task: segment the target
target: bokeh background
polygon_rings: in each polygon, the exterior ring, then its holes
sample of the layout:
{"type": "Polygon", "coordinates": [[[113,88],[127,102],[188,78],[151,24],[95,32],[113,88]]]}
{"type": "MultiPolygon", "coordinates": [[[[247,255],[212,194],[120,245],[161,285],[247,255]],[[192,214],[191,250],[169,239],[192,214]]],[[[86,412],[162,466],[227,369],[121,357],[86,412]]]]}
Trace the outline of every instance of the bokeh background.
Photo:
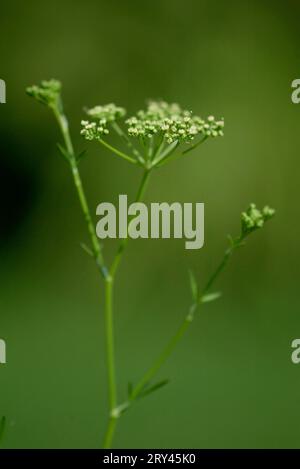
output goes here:
{"type": "MultiPolygon", "coordinates": [[[[300,243],[299,200],[300,106],[291,103],[291,81],[300,75],[299,40],[299,2],[265,0],[214,2],[206,0],[98,1],[5,2],[1,4],[1,78],[7,82],[7,104],[0,107],[0,190],[1,194],[0,271],[0,337],[6,339],[8,364],[0,366],[0,413],[8,419],[2,446],[8,448],[99,448],[107,416],[107,405],[103,326],[103,290],[93,263],[78,245],[88,239],[68,169],[55,147],[60,135],[48,110],[24,96],[25,87],[42,79],[57,78],[63,81],[65,107],[71,124],[74,141],[79,151],[88,147],[88,156],[80,166],[92,212],[100,201],[115,201],[121,192],[134,197],[140,172],[95,144],[86,145],[79,135],[83,107],[112,101],[127,107],[129,114],[142,107],[148,97],[175,101],[203,116],[211,114],[226,118],[226,137],[210,141],[186,158],[164,167],[151,181],[146,201],[203,201],[206,205],[206,243],[202,251],[186,251],[182,240],[131,241],[120,269],[116,285],[115,318],[120,399],[125,398],[127,381],[136,381],[180,323],[190,302],[187,269],[193,267],[202,285],[225,249],[227,233],[238,233],[240,212],[253,200],[259,205],[269,204],[277,208],[277,217],[262,231],[253,235],[245,249],[239,251],[218,283],[224,297],[204,309],[158,377],[171,379],[169,385],[139,404],[124,416],[117,430],[115,446],[126,448],[190,447],[199,448],[299,448],[300,398],[300,365],[291,364],[291,340],[300,336],[300,308],[299,289],[300,243]]],[[[117,244],[108,241],[104,252],[110,260],[117,244]]]]}

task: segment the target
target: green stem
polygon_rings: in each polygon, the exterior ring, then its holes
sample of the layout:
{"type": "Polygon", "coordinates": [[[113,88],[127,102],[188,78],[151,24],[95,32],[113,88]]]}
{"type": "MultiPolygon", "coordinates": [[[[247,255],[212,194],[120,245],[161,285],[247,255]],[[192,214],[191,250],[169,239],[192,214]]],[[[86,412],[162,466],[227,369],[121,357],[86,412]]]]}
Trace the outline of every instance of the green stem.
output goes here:
{"type": "Polygon", "coordinates": [[[190,310],[188,314],[185,318],[176,332],[161,353],[154,362],[153,364],[134,388],[131,395],[131,400],[135,400],[139,395],[140,393],[156,374],[172,353],[180,340],[189,326],[193,320],[195,312],[198,306],[195,302],[190,308],[190,310]]]}
{"type": "Polygon", "coordinates": [[[104,439],[103,445],[103,449],[109,449],[112,447],[112,443],[115,431],[117,421],[117,417],[111,416],[110,416],[108,424],[106,433],[104,439]]]}
{"type": "Polygon", "coordinates": [[[241,244],[244,238],[242,235],[239,237],[234,241],[232,241],[232,245],[226,250],[224,255],[221,261],[215,270],[210,277],[208,281],[202,291],[199,297],[199,301],[201,301],[201,297],[208,292],[217,278],[225,268],[229,260],[234,252],[241,244]]]}
{"type": "Polygon", "coordinates": [[[136,149],[127,135],[123,130],[117,123],[118,122],[114,122],[113,121],[112,126],[118,135],[124,140],[126,144],[141,163],[145,164],[145,161],[137,149],[136,149]]]}
{"type": "MultiPolygon", "coordinates": [[[[128,234],[127,237],[122,240],[119,246],[118,250],[111,267],[110,271],[110,275],[114,278],[120,262],[124,253],[124,251],[128,243],[129,239],[128,234]]],[[[136,197],[135,202],[139,202],[143,198],[147,185],[151,173],[151,169],[145,169],[136,197]]]]}
{"type": "Polygon", "coordinates": [[[106,340],[107,367],[108,376],[109,398],[110,411],[112,412],[115,409],[117,400],[116,389],[115,366],[114,349],[113,316],[113,301],[112,297],[113,293],[113,280],[110,276],[106,278],[105,285],[105,318],[106,340]]]}
{"type": "Polygon", "coordinates": [[[161,135],[161,136],[158,141],[153,153],[152,157],[152,161],[159,155],[165,150],[163,150],[165,145],[164,135],[161,135]]]}
{"type": "Polygon", "coordinates": [[[203,138],[193,145],[188,148],[181,153],[184,154],[185,154],[193,150],[203,143],[205,142],[208,137],[206,134],[203,138]]]}
{"type": "Polygon", "coordinates": [[[102,251],[96,235],[95,228],[91,216],[81,179],[70,135],[68,123],[66,116],[59,110],[55,107],[53,110],[55,116],[62,134],[68,155],[71,169],[80,204],[88,229],[92,245],[93,253],[98,267],[104,278],[107,276],[107,270],[105,266],[102,251]]]}
{"type": "Polygon", "coordinates": [[[183,321],[180,326],[167,345],[138,383],[134,388],[131,395],[131,401],[135,400],[143,389],[157,373],[172,353],[178,343],[193,320],[195,312],[200,305],[202,296],[210,289],[217,278],[224,269],[236,248],[238,248],[243,240],[243,236],[239,236],[225,252],[224,257],[211,276],[200,294],[197,302],[192,304],[188,314],[183,321]]]}
{"type": "Polygon", "coordinates": [[[179,141],[175,141],[166,148],[162,153],[158,153],[156,157],[153,160],[153,166],[161,166],[165,164],[171,157],[178,147],[179,145],[179,141]]]}
{"type": "MultiPolygon", "coordinates": [[[[112,300],[113,294],[113,284],[118,266],[120,262],[129,238],[127,236],[121,243],[118,250],[105,283],[105,312],[106,334],[106,347],[107,365],[109,389],[109,401],[110,415],[104,439],[103,447],[107,449],[111,447],[116,427],[117,421],[120,415],[117,406],[116,377],[115,369],[114,346],[113,308],[113,304],[112,300]]],[[[140,201],[144,195],[151,170],[147,169],[144,172],[142,179],[136,198],[136,202],[140,201]]]]}
{"type": "Polygon", "coordinates": [[[129,162],[134,163],[132,164],[136,164],[139,162],[134,158],[117,149],[105,141],[101,139],[99,142],[111,151],[122,158],[129,162]]]}
{"type": "Polygon", "coordinates": [[[109,448],[111,445],[115,429],[117,416],[114,414],[117,404],[117,394],[116,381],[115,360],[114,338],[113,315],[113,277],[107,276],[105,283],[105,325],[106,347],[106,357],[107,363],[108,385],[109,409],[109,420],[104,440],[104,448],[109,448]]]}

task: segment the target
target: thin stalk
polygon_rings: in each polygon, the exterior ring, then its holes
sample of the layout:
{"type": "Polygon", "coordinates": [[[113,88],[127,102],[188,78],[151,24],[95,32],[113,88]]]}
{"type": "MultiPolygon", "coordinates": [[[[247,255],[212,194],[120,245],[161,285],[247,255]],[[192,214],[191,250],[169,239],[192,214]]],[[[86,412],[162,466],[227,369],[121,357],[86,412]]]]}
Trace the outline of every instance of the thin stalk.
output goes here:
{"type": "Polygon", "coordinates": [[[194,314],[198,306],[195,302],[191,307],[189,312],[187,316],[186,316],[178,329],[166,346],[161,353],[154,362],[138,383],[134,388],[132,392],[130,400],[134,400],[138,397],[141,392],[156,374],[172,353],[176,347],[178,343],[193,320],[194,314]]]}
{"type": "Polygon", "coordinates": [[[118,135],[124,140],[126,144],[141,163],[145,163],[145,161],[144,159],[139,152],[134,146],[131,141],[123,130],[117,123],[118,122],[114,122],[113,121],[112,126],[118,135]]]}
{"type": "Polygon", "coordinates": [[[114,153],[127,161],[133,164],[137,164],[138,162],[136,159],[128,155],[114,147],[102,139],[98,141],[100,142],[100,143],[114,153]]]}
{"type": "Polygon", "coordinates": [[[103,449],[109,449],[112,447],[112,443],[115,431],[117,420],[118,417],[110,416],[110,418],[108,424],[106,433],[104,439],[103,445],[103,449]]]}
{"type": "Polygon", "coordinates": [[[154,150],[154,152],[152,156],[152,160],[162,153],[164,150],[165,143],[164,136],[162,135],[159,140],[154,150]]]}
{"type": "MultiPolygon", "coordinates": [[[[123,255],[123,254],[129,240],[128,234],[127,237],[122,240],[120,244],[117,252],[111,267],[110,270],[110,275],[114,278],[115,275],[118,267],[123,255]]],[[[138,202],[143,198],[151,172],[151,169],[145,169],[136,197],[135,202],[138,202]]]]}
{"type": "Polygon", "coordinates": [[[116,388],[115,367],[114,350],[113,317],[113,280],[111,277],[107,277],[105,284],[105,317],[106,339],[107,366],[108,375],[109,391],[109,398],[110,412],[112,412],[116,406],[117,398],[116,388]]]}
{"type": "Polygon", "coordinates": [[[229,260],[236,249],[241,246],[242,240],[243,242],[244,237],[242,235],[239,237],[234,241],[232,241],[232,245],[226,250],[224,255],[221,261],[217,267],[208,280],[199,297],[199,301],[201,301],[201,297],[208,292],[217,278],[225,268],[229,260]]]}
{"type": "Polygon", "coordinates": [[[101,248],[95,232],[95,228],[92,220],[89,208],[83,187],[79,171],[69,130],[68,122],[66,116],[59,110],[55,107],[53,110],[64,140],[69,159],[71,169],[80,204],[87,226],[92,245],[93,253],[97,265],[104,278],[107,276],[107,270],[104,263],[104,260],[101,248]]]}
{"type": "MultiPolygon", "coordinates": [[[[103,447],[106,449],[111,448],[118,418],[121,414],[117,405],[116,377],[115,368],[114,345],[113,309],[113,286],[116,272],[129,239],[127,235],[121,243],[118,250],[105,283],[106,287],[105,302],[106,341],[107,371],[108,369],[109,397],[109,403],[110,413],[106,431],[105,433],[103,447]]],[[[140,201],[143,198],[150,175],[150,169],[145,169],[136,198],[136,202],[140,201]]]]}
{"type": "Polygon", "coordinates": [[[104,439],[104,448],[109,448],[111,445],[118,416],[114,412],[117,405],[117,394],[116,381],[115,360],[114,335],[113,316],[113,279],[110,275],[105,282],[105,319],[106,353],[107,364],[108,384],[109,410],[109,420],[104,439]]]}
{"type": "Polygon", "coordinates": [[[168,161],[171,156],[175,151],[178,147],[180,143],[178,142],[180,141],[176,141],[172,143],[163,151],[164,152],[158,154],[156,158],[153,159],[153,166],[159,165],[160,166],[166,162],[167,161],[168,161]]]}
{"type": "Polygon", "coordinates": [[[185,154],[193,150],[203,143],[205,142],[208,137],[206,134],[203,138],[193,145],[188,148],[181,153],[184,154],[185,154]]]}
{"type": "Polygon", "coordinates": [[[178,145],[173,149],[170,153],[165,156],[159,158],[159,161],[155,163],[157,167],[161,167],[163,166],[171,160],[173,161],[181,157],[191,151],[195,149],[200,145],[205,142],[208,137],[204,135],[204,138],[181,153],[177,154],[174,154],[175,150],[176,150],[178,145]]]}
{"type": "Polygon", "coordinates": [[[116,407],[117,401],[116,380],[114,350],[113,306],[113,279],[108,273],[105,266],[101,248],[95,233],[95,229],[92,220],[77,165],[76,157],[70,135],[68,122],[62,111],[55,107],[53,110],[59,126],[62,133],[67,152],[68,158],[72,172],[80,203],[88,228],[92,244],[94,257],[99,268],[105,280],[105,326],[106,348],[107,371],[108,377],[108,386],[109,406],[110,412],[109,421],[104,441],[104,448],[110,448],[115,430],[117,416],[113,413],[116,407]]]}
{"type": "Polygon", "coordinates": [[[233,243],[231,247],[227,249],[221,261],[209,279],[198,298],[198,302],[193,303],[190,308],[189,312],[176,332],[161,353],[143,376],[136,386],[134,388],[131,395],[131,401],[137,398],[143,389],[157,373],[172,353],[180,340],[192,322],[196,311],[200,306],[202,297],[212,286],[220,274],[224,269],[233,253],[241,244],[243,237],[241,236],[233,243]]]}

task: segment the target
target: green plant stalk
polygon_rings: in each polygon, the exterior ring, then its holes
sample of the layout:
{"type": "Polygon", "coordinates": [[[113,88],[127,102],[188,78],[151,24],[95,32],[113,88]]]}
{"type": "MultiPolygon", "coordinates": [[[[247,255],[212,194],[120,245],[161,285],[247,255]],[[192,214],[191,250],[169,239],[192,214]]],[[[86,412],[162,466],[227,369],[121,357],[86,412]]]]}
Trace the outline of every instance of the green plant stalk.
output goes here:
{"type": "Polygon", "coordinates": [[[105,448],[110,447],[116,423],[116,419],[113,415],[117,400],[114,349],[113,305],[112,304],[113,278],[108,273],[107,268],[105,267],[100,245],[96,236],[94,227],[81,180],[70,134],[67,119],[59,109],[55,107],[53,111],[63,136],[74,181],[77,191],[81,206],[91,239],[95,260],[105,281],[105,326],[106,348],[107,371],[108,377],[108,389],[110,416],[104,443],[105,448]]]}
{"type": "Polygon", "coordinates": [[[129,162],[133,164],[138,164],[138,161],[134,158],[117,149],[102,139],[100,139],[99,142],[104,146],[110,150],[112,152],[129,162]]]}
{"type": "Polygon", "coordinates": [[[225,268],[229,260],[236,249],[242,246],[243,240],[244,242],[245,237],[242,233],[239,237],[234,240],[231,241],[231,246],[226,250],[224,255],[221,261],[216,269],[213,273],[209,278],[208,281],[202,291],[200,295],[199,300],[201,303],[201,298],[208,292],[217,278],[225,268]]]}
{"type": "MultiPolygon", "coordinates": [[[[138,397],[148,383],[152,380],[173,352],[179,342],[192,322],[194,318],[195,313],[201,304],[201,300],[204,295],[210,289],[217,278],[226,266],[235,249],[241,245],[243,238],[242,236],[233,241],[231,246],[227,249],[220,263],[209,279],[198,298],[198,300],[192,303],[188,313],[177,330],[161,353],[133,389],[129,401],[118,407],[116,406],[117,402],[114,402],[115,407],[111,407],[110,417],[104,439],[104,448],[110,448],[112,444],[118,418],[122,415],[121,409],[127,409],[138,397]]],[[[110,270],[110,275],[112,280],[111,284],[110,293],[112,296],[112,287],[118,267],[129,239],[127,236],[121,243],[110,270]]],[[[140,201],[144,195],[151,171],[151,169],[146,169],[143,176],[137,195],[136,201],[140,201]]],[[[113,348],[113,330],[111,330],[111,342],[109,346],[113,348]]],[[[112,309],[111,314],[112,317],[112,309]]]]}
{"type": "Polygon", "coordinates": [[[107,430],[104,439],[103,448],[110,448],[114,432],[118,416],[114,412],[117,406],[117,392],[116,381],[115,358],[114,335],[113,312],[113,278],[109,275],[105,281],[105,307],[106,349],[108,381],[109,405],[109,420],[107,430]]]}
{"type": "Polygon", "coordinates": [[[141,163],[145,163],[144,159],[142,157],[139,152],[134,146],[130,140],[127,135],[117,123],[118,122],[114,122],[113,121],[112,126],[118,135],[124,140],[126,144],[141,163]]]}
{"type": "Polygon", "coordinates": [[[104,443],[104,447],[107,448],[111,447],[116,426],[117,419],[121,416],[123,411],[128,409],[141,394],[145,388],[151,381],[174,351],[176,347],[193,321],[195,314],[201,305],[203,297],[211,288],[228,263],[232,255],[237,248],[241,246],[244,239],[244,235],[242,235],[233,241],[231,245],[226,251],[221,261],[210,277],[208,281],[200,294],[198,295],[197,300],[192,303],[187,314],[177,330],[160,354],[142,377],[134,387],[128,400],[122,404],[115,408],[115,412],[111,416],[107,429],[104,443]]]}
{"type": "Polygon", "coordinates": [[[108,426],[104,442],[104,448],[110,448],[115,428],[117,417],[113,415],[117,402],[116,379],[114,349],[113,303],[113,279],[105,266],[101,248],[95,233],[95,228],[93,223],[80,176],[72,142],[70,135],[68,123],[67,119],[63,113],[58,107],[54,107],[53,111],[61,131],[66,148],[75,186],[76,187],[80,203],[90,236],[92,244],[94,257],[102,275],[105,281],[105,326],[106,348],[107,371],[108,377],[108,387],[109,405],[110,413],[108,426]]]}
{"type": "Polygon", "coordinates": [[[241,244],[243,237],[241,236],[227,249],[220,263],[210,277],[206,285],[198,297],[198,301],[192,304],[187,315],[176,332],[161,353],[143,376],[136,386],[133,389],[131,396],[131,400],[136,399],[145,386],[146,386],[157,373],[172,353],[188,328],[194,318],[195,313],[201,304],[201,301],[205,293],[207,293],[226,266],[233,253],[241,244]]]}
{"type": "Polygon", "coordinates": [[[164,155],[162,159],[161,157],[158,162],[156,164],[158,168],[159,168],[170,162],[171,160],[173,161],[181,157],[186,154],[191,150],[195,149],[196,148],[200,145],[206,141],[207,137],[204,137],[204,138],[191,147],[185,150],[181,153],[177,154],[175,152],[177,148],[177,146],[173,149],[166,155],[164,155]]]}
{"type": "Polygon", "coordinates": [[[75,186],[76,187],[81,206],[88,228],[92,244],[94,257],[102,275],[105,281],[105,324],[106,352],[108,383],[109,411],[110,409],[109,421],[104,441],[104,448],[110,448],[115,429],[117,418],[114,414],[117,402],[116,377],[115,367],[114,338],[113,311],[113,277],[108,272],[105,266],[101,248],[95,233],[95,230],[81,180],[69,130],[68,122],[62,111],[55,106],[53,110],[64,140],[73,177],[75,186]]]}
{"type": "MultiPolygon", "coordinates": [[[[104,438],[103,446],[106,450],[111,447],[116,427],[117,421],[120,415],[118,411],[117,404],[116,382],[115,378],[114,339],[113,314],[113,286],[117,270],[120,263],[129,239],[128,235],[120,244],[114,260],[109,271],[109,275],[105,283],[106,287],[105,302],[106,333],[107,361],[108,370],[109,390],[110,414],[104,438]]],[[[145,169],[137,194],[135,201],[138,202],[143,198],[149,179],[151,171],[150,169],[145,169]]]]}
{"type": "MultiPolygon", "coordinates": [[[[95,233],[95,228],[90,213],[83,187],[69,130],[68,122],[66,117],[62,111],[61,106],[56,106],[52,108],[62,134],[66,148],[75,186],[77,190],[80,203],[90,236],[92,244],[93,252],[96,262],[105,281],[105,324],[106,352],[108,383],[109,409],[109,419],[103,443],[104,448],[111,447],[117,421],[119,415],[117,411],[117,392],[115,362],[114,331],[113,316],[113,287],[115,275],[128,241],[128,237],[125,238],[120,245],[109,273],[105,265],[101,248],[95,233]]],[[[143,198],[150,175],[152,169],[146,168],[141,181],[136,198],[136,203],[143,198]]],[[[112,147],[104,141],[100,142],[123,158],[131,162],[137,161],[112,147]]]]}
{"type": "Polygon", "coordinates": [[[112,447],[112,443],[115,432],[117,421],[119,417],[117,414],[115,415],[110,415],[109,421],[107,427],[107,428],[104,439],[103,445],[103,449],[109,449],[112,447]]]}
{"type": "Polygon", "coordinates": [[[166,149],[162,151],[163,152],[157,154],[155,158],[153,158],[153,166],[155,166],[159,164],[162,165],[162,162],[167,161],[176,150],[178,148],[179,144],[179,143],[177,140],[166,147],[166,149]]]}
{"type": "Polygon", "coordinates": [[[107,273],[101,248],[95,233],[95,228],[91,216],[89,208],[83,187],[74,150],[69,130],[68,122],[66,117],[61,110],[54,106],[53,111],[58,124],[61,131],[66,148],[75,186],[76,188],[81,207],[88,229],[92,245],[93,254],[97,265],[103,277],[107,278],[107,273]]]}
{"type": "Polygon", "coordinates": [[[105,281],[105,306],[106,332],[107,348],[108,370],[109,396],[109,402],[111,412],[116,407],[117,397],[116,389],[115,368],[114,350],[113,317],[113,298],[112,294],[113,290],[113,280],[111,276],[108,276],[105,281]]]}
{"type": "Polygon", "coordinates": [[[184,154],[188,153],[196,148],[203,143],[204,143],[204,141],[208,138],[206,134],[203,138],[193,145],[182,152],[182,154],[184,154]]]}
{"type": "Polygon", "coordinates": [[[190,310],[178,329],[161,353],[154,362],[153,364],[143,376],[136,386],[133,389],[130,400],[133,401],[136,399],[146,386],[156,374],[172,353],[178,343],[193,320],[195,312],[198,306],[196,303],[191,305],[190,310]]]}
{"type": "MultiPolygon", "coordinates": [[[[110,270],[110,275],[114,278],[120,262],[124,253],[124,251],[128,243],[129,239],[128,235],[126,238],[124,238],[120,244],[110,270]]],[[[135,201],[136,202],[137,202],[141,201],[144,196],[150,176],[151,172],[151,168],[149,169],[145,169],[142,178],[137,194],[135,201]]]]}

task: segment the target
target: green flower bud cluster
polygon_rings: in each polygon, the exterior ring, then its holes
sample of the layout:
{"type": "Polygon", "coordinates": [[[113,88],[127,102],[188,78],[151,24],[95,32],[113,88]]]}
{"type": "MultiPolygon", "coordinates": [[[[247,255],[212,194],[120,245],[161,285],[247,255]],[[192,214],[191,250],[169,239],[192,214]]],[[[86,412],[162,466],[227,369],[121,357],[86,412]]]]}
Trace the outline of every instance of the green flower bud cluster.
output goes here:
{"type": "Polygon", "coordinates": [[[104,105],[103,106],[99,105],[87,110],[87,115],[93,119],[98,120],[104,120],[108,123],[109,122],[113,122],[124,117],[126,115],[126,111],[124,108],[114,105],[116,104],[111,103],[110,104],[104,105]]]}
{"type": "Polygon", "coordinates": [[[81,131],[81,135],[87,140],[101,140],[102,137],[109,134],[109,130],[108,126],[115,121],[124,117],[126,113],[125,109],[114,104],[112,103],[106,105],[100,106],[96,106],[93,108],[87,110],[87,115],[93,119],[93,123],[84,119],[81,123],[83,127],[81,131]]]}
{"type": "Polygon", "coordinates": [[[144,137],[151,138],[155,135],[161,135],[169,144],[176,141],[181,142],[191,142],[197,136],[201,134],[206,137],[213,136],[211,137],[223,136],[224,121],[220,120],[216,121],[214,117],[210,116],[206,121],[198,116],[193,116],[191,112],[186,110],[182,110],[179,105],[175,103],[171,104],[164,102],[150,102],[146,110],[139,111],[136,116],[130,118],[125,122],[128,126],[128,132],[131,137],[144,137]]]}
{"type": "Polygon", "coordinates": [[[103,136],[109,134],[109,131],[106,126],[106,121],[105,119],[101,119],[98,123],[94,122],[91,122],[84,120],[81,121],[82,129],[80,133],[85,139],[90,141],[95,140],[101,140],[103,136]]]}
{"type": "Polygon", "coordinates": [[[266,206],[261,210],[257,209],[255,204],[252,203],[246,211],[242,213],[241,218],[242,234],[245,236],[249,234],[255,230],[263,227],[266,221],[267,221],[273,217],[276,211],[268,206],[266,206]]]}
{"type": "Polygon", "coordinates": [[[50,107],[57,106],[59,102],[61,90],[62,87],[60,82],[53,79],[48,81],[42,81],[40,85],[35,85],[27,88],[27,94],[43,104],[50,106],[50,107]]]}

